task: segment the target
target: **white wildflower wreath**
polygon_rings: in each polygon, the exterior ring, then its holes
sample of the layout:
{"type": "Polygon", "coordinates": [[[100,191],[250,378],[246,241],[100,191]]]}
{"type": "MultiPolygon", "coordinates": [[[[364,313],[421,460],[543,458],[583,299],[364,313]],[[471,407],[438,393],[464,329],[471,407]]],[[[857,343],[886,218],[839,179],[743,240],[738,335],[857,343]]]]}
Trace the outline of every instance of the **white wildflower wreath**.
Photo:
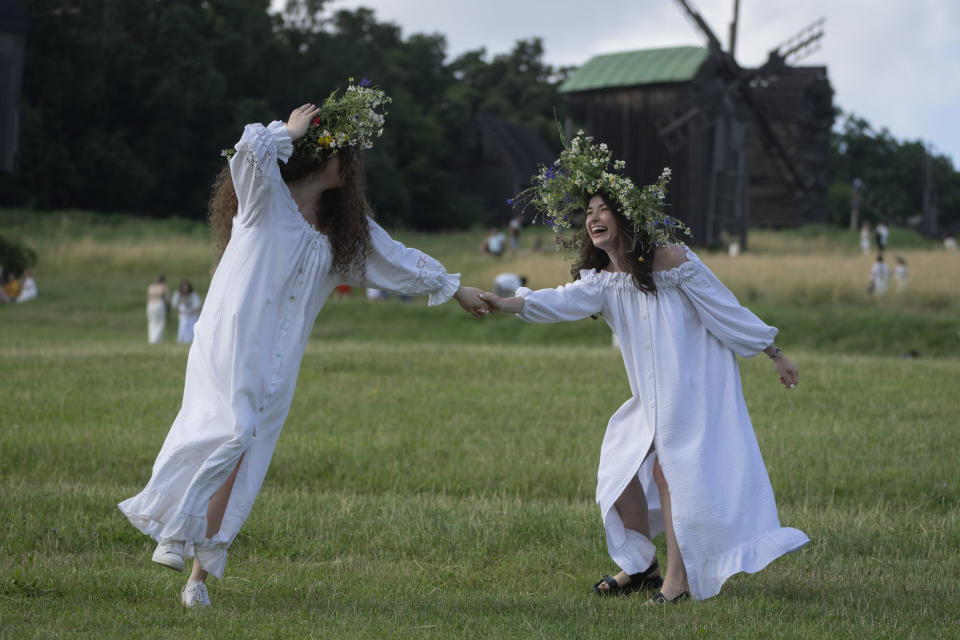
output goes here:
{"type": "Polygon", "coordinates": [[[665,213],[665,195],[671,172],[669,168],[665,168],[655,183],[639,188],[627,177],[620,173],[626,166],[623,160],[613,161],[611,170],[612,153],[605,143],[596,144],[581,130],[564,148],[555,162],[549,166],[541,166],[539,172],[532,179],[533,185],[508,201],[511,206],[533,206],[558,234],[558,243],[563,247],[578,248],[578,242],[560,237],[572,228],[571,219],[583,211],[588,198],[601,193],[615,203],[622,214],[632,224],[634,240],[658,246],[680,243],[682,237],[691,235],[687,225],[665,213]]]}
{"type": "MultiPolygon", "coordinates": [[[[294,142],[295,152],[308,159],[322,162],[343,149],[349,147],[368,149],[373,148],[373,141],[382,135],[386,112],[383,107],[392,101],[383,90],[373,87],[371,81],[364,77],[357,85],[350,77],[345,91],[335,90],[323,101],[306,134],[294,142]]],[[[227,149],[220,154],[229,159],[235,153],[235,149],[227,149]]]]}

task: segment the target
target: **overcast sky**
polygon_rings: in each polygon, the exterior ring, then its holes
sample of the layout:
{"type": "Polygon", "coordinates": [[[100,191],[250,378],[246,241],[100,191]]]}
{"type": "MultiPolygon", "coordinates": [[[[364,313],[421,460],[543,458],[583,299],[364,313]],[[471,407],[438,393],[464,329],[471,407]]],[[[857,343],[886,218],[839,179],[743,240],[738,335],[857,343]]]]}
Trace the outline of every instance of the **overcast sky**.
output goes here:
{"type": "MultiPolygon", "coordinates": [[[[876,128],[886,127],[897,139],[922,139],[960,167],[960,0],[741,0],[736,59],[744,66],[757,66],[765,60],[769,51],[821,16],[827,19],[821,48],[799,64],[826,66],[835,92],[834,105],[864,117],[876,128]]],[[[449,57],[484,46],[490,54],[509,51],[518,39],[539,36],[544,40],[546,62],[556,66],[582,64],[595,54],[665,46],[706,44],[674,0],[460,0],[332,0],[329,9],[370,7],[380,20],[399,24],[405,37],[418,32],[445,34],[449,57]]],[[[725,45],[734,0],[689,0],[725,45]]]]}

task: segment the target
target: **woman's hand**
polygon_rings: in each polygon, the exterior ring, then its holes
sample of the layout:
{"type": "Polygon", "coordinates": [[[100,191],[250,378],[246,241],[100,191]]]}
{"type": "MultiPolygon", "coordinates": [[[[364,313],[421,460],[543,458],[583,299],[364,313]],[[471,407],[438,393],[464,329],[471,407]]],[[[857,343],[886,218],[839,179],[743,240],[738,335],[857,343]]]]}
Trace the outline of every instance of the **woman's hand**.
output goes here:
{"type": "Polygon", "coordinates": [[[794,388],[798,382],[798,367],[781,352],[775,356],[774,363],[776,370],[779,375],[781,383],[788,389],[794,388]]]}
{"type": "Polygon", "coordinates": [[[314,116],[319,112],[319,108],[310,102],[292,111],[285,125],[292,140],[296,140],[304,136],[308,129],[314,116]]]}
{"type": "Polygon", "coordinates": [[[520,313],[523,311],[524,301],[522,297],[514,297],[505,299],[491,293],[484,292],[480,297],[492,313],[520,313]]]}
{"type": "Polygon", "coordinates": [[[453,297],[458,301],[462,308],[475,317],[482,318],[486,316],[489,312],[488,306],[481,297],[485,294],[482,290],[472,287],[460,287],[453,297]]]}

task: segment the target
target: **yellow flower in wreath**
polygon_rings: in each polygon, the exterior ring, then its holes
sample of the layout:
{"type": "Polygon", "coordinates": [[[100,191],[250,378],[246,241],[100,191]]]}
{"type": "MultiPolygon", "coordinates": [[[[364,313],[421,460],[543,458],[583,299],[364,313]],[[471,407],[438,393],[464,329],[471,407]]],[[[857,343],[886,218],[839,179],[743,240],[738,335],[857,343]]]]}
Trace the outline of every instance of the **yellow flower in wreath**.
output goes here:
{"type": "Polygon", "coordinates": [[[317,141],[320,146],[325,148],[329,148],[334,141],[333,135],[332,137],[330,134],[319,137],[317,141]]]}

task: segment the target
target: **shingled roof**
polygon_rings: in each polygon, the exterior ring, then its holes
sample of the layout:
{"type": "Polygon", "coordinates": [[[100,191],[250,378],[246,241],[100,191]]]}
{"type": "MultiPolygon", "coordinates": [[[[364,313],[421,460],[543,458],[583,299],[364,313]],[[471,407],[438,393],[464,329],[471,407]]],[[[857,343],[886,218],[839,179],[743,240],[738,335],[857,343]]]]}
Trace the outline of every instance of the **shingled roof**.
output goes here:
{"type": "Polygon", "coordinates": [[[701,47],[686,46],[632,51],[600,55],[594,57],[573,72],[560,87],[560,93],[569,93],[607,88],[690,81],[694,77],[709,54],[708,50],[701,47]]]}

